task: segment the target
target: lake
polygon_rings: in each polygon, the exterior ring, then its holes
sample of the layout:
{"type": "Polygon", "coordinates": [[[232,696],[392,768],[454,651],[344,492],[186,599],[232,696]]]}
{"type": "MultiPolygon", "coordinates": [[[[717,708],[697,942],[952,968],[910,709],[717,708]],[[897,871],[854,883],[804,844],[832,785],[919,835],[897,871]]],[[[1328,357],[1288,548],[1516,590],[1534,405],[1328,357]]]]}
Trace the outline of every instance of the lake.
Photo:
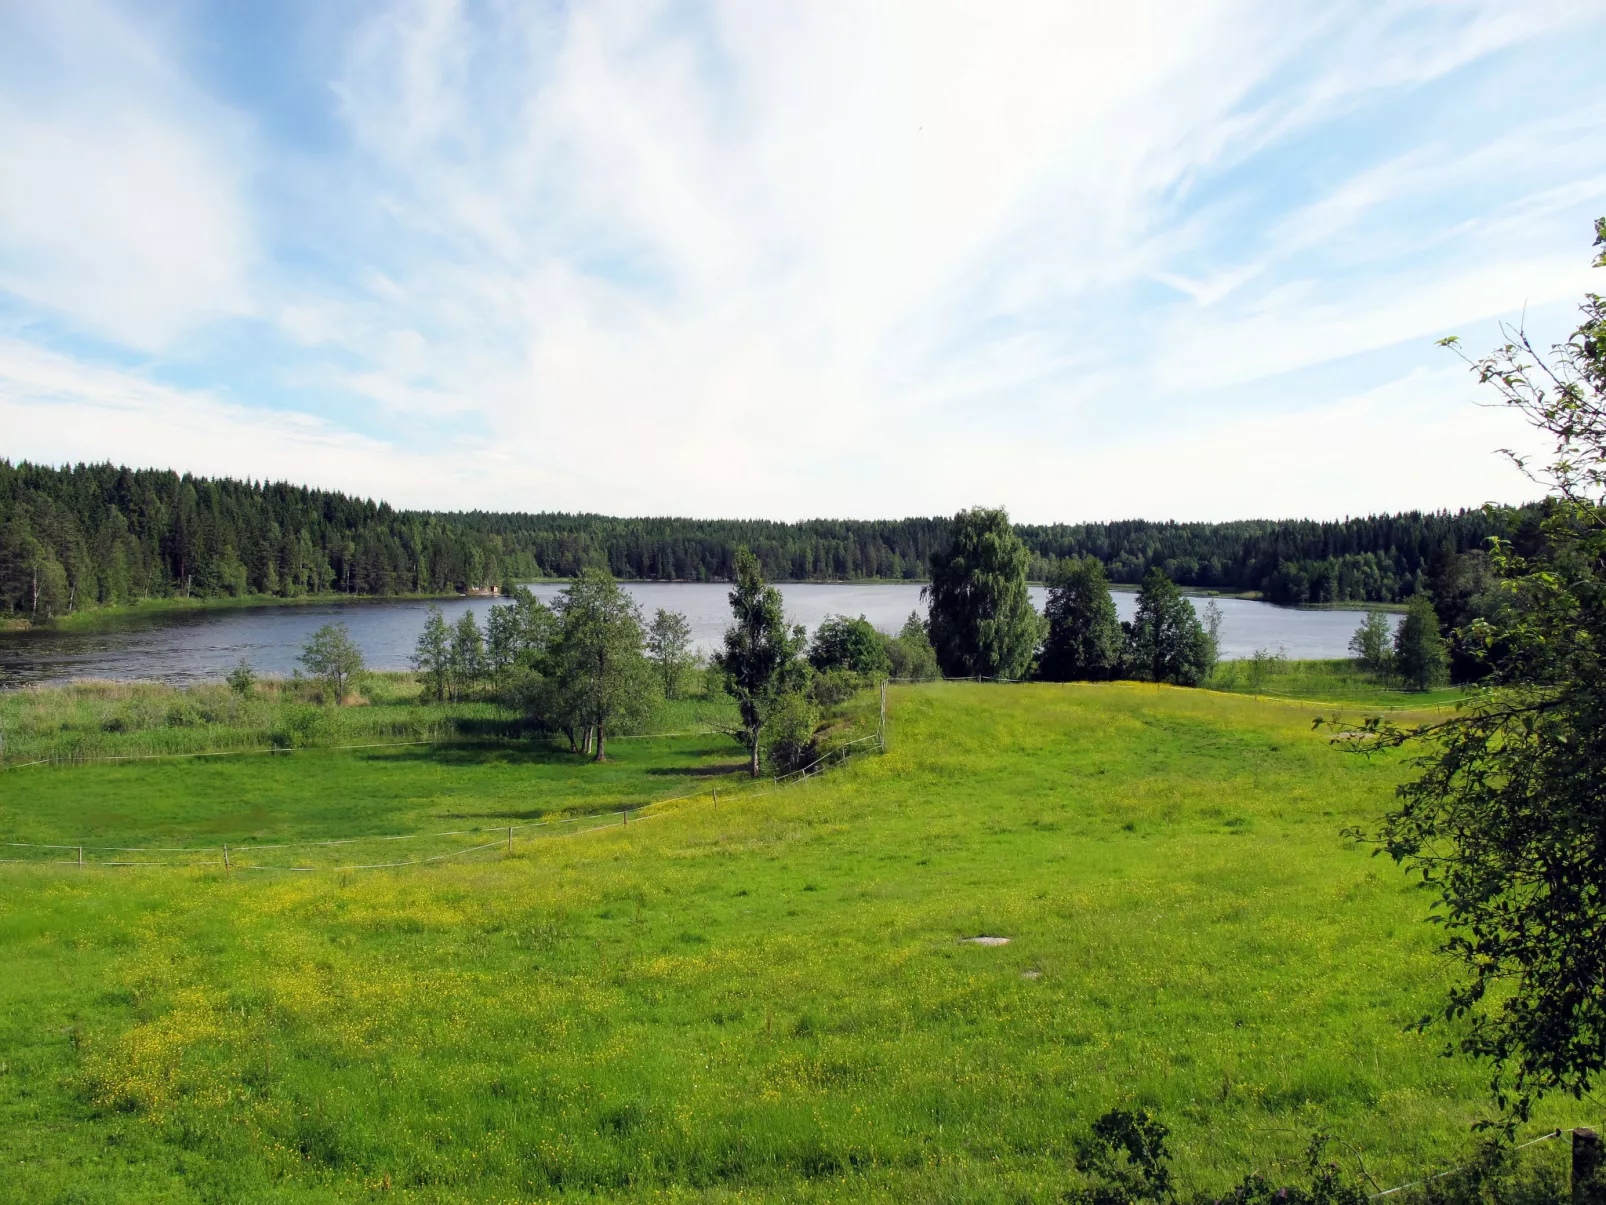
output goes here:
{"type": "MultiPolygon", "coordinates": [[[[83,678],[160,681],[177,684],[218,680],[243,656],[263,675],[290,675],[302,645],[318,627],[333,620],[346,623],[372,669],[406,669],[429,603],[409,600],[373,600],[348,603],[185,611],[138,617],[101,631],[0,633],[0,684],[8,686],[83,678]]],[[[1346,657],[1348,641],[1363,615],[1352,611],[1299,610],[1239,599],[1218,599],[1222,613],[1221,650],[1223,658],[1249,657],[1256,649],[1282,650],[1295,660],[1346,657]]],[[[919,584],[801,583],[780,585],[790,619],[814,629],[827,614],[862,615],[879,628],[896,631],[912,611],[924,615],[919,584]]],[[[649,618],[659,606],[687,614],[695,644],[706,652],[716,647],[729,620],[728,584],[623,582],[649,618]]],[[[470,609],[483,619],[494,598],[441,600],[448,622],[470,609]]],[[[1131,619],[1137,602],[1132,591],[1116,591],[1113,596],[1122,619],[1131,619]]],[[[546,602],[558,597],[563,583],[542,583],[531,588],[546,602]]],[[[1033,586],[1032,601],[1041,611],[1047,590],[1033,586]]],[[[1201,610],[1205,599],[1191,600],[1201,610]]]]}

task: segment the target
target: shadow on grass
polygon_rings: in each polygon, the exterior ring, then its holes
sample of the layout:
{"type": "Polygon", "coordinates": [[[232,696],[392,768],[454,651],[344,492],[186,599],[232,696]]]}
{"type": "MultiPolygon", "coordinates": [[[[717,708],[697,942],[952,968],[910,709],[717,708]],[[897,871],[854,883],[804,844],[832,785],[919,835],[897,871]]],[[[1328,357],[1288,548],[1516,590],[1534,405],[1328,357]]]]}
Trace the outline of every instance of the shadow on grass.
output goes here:
{"type": "Polygon", "coordinates": [[[734,762],[680,767],[655,767],[644,770],[644,775],[648,777],[700,778],[719,777],[749,770],[747,761],[734,762]]]}
{"type": "Polygon", "coordinates": [[[584,755],[570,753],[566,748],[538,736],[532,744],[487,741],[473,742],[446,741],[409,747],[360,751],[357,756],[369,761],[391,763],[430,763],[459,766],[492,764],[518,766],[576,765],[588,760],[584,755]]]}
{"type": "MultiPolygon", "coordinates": [[[[600,801],[563,808],[532,808],[520,810],[508,809],[481,811],[455,811],[438,813],[442,818],[454,820],[492,820],[513,822],[541,820],[549,816],[563,814],[582,816],[613,814],[627,805],[625,801],[600,801]]],[[[651,801],[628,801],[628,807],[639,808],[651,801]]]]}
{"type": "Polygon", "coordinates": [[[523,719],[505,719],[481,717],[454,717],[450,721],[452,727],[459,736],[467,740],[497,740],[542,739],[543,733],[523,719]]]}

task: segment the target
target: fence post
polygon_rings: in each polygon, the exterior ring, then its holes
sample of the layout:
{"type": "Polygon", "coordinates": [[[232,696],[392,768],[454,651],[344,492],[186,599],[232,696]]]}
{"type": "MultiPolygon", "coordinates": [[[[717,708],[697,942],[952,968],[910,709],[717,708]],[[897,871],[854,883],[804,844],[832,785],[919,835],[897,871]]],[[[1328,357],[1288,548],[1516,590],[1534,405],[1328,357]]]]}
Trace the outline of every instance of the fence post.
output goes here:
{"type": "Polygon", "coordinates": [[[512,836],[513,830],[511,825],[507,829],[507,838],[506,851],[511,854],[512,846],[512,836]]]}
{"type": "Polygon", "coordinates": [[[717,787],[712,790],[713,806],[717,809],[718,801],[717,787]]]}
{"type": "Polygon", "coordinates": [[[77,847],[77,865],[79,869],[82,869],[84,864],[83,857],[83,848],[81,845],[77,847]]]}
{"type": "Polygon", "coordinates": [[[886,712],[887,680],[883,679],[880,689],[880,705],[879,744],[880,749],[884,752],[886,747],[885,738],[886,712]]]}
{"type": "Polygon", "coordinates": [[[231,870],[231,866],[229,854],[229,849],[226,843],[222,846],[223,862],[226,873],[231,870]]]}
{"type": "Polygon", "coordinates": [[[1606,1144],[1595,1130],[1584,1126],[1572,1130],[1571,1173],[1571,1205],[1606,1205],[1606,1144]]]}

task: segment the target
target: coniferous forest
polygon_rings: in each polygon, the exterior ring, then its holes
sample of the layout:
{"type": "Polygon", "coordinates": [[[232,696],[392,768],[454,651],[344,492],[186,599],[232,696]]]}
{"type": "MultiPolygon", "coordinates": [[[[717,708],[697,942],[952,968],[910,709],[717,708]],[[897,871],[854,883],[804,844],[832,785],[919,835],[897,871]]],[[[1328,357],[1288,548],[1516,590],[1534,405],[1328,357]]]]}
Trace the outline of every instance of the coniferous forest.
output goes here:
{"type": "MultiPolygon", "coordinates": [[[[932,554],[948,549],[951,519],[761,521],[614,517],[580,514],[439,513],[396,510],[387,504],[305,487],[98,465],[57,468],[0,460],[0,612],[42,619],[92,607],[164,598],[442,593],[543,576],[568,577],[587,567],[605,567],[621,579],[729,580],[738,547],[750,548],[770,580],[926,579],[932,554]]],[[[1061,558],[1090,554],[1102,561],[1112,582],[1137,583],[1155,566],[1181,586],[1259,594],[1277,603],[1399,602],[1424,587],[1437,558],[1480,550],[1491,535],[1506,534],[1530,514],[1465,511],[1371,516],[1334,521],[1252,520],[1221,523],[1122,522],[1016,526],[1032,556],[1031,577],[1043,581],[1061,558]]]]}

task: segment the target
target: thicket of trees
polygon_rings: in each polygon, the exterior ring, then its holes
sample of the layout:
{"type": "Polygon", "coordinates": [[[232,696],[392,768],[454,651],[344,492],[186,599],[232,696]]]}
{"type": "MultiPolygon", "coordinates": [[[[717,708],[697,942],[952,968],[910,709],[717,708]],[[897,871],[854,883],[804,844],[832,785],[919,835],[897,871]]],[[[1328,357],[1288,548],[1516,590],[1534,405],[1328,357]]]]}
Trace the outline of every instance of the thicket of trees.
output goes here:
{"type": "Polygon", "coordinates": [[[939,667],[946,676],[1015,679],[1035,677],[1056,681],[1132,678],[1190,686],[1200,684],[1215,668],[1220,613],[1210,602],[1204,620],[1159,567],[1149,569],[1138,591],[1136,615],[1131,623],[1119,622],[1100,561],[1088,555],[1058,563],[1051,576],[1048,602],[1041,617],[1032,607],[1026,594],[1028,551],[1003,510],[978,507],[955,515],[953,548],[933,555],[927,628],[939,667]]]}
{"type": "MultiPolygon", "coordinates": [[[[1511,520],[1479,510],[1373,516],[1335,521],[1265,520],[1216,523],[1134,522],[1014,526],[1028,555],[1028,577],[1046,582],[1059,561],[1090,555],[1101,561],[1111,581],[1136,585],[1155,567],[1180,586],[1263,593],[1271,601],[1288,604],[1340,601],[1402,601],[1421,588],[1431,561],[1446,549],[1461,554],[1483,549],[1489,536],[1507,532],[1511,520]]],[[[549,573],[564,577],[586,566],[604,566],[621,579],[731,580],[737,548],[748,547],[768,580],[870,578],[926,580],[933,554],[949,552],[956,537],[952,519],[916,518],[893,521],[814,520],[797,523],[551,514],[493,514],[474,512],[436,517],[503,540],[505,547],[527,553],[549,573]]]]}
{"type": "Polygon", "coordinates": [[[434,593],[500,583],[508,576],[534,575],[536,567],[526,554],[509,548],[498,538],[431,515],[394,511],[389,505],[291,485],[200,478],[168,472],[95,465],[56,469],[0,460],[0,610],[41,619],[89,606],[128,603],[147,598],[264,595],[287,597],[329,592],[356,594],[434,593]]]}
{"type": "MultiPolygon", "coordinates": [[[[891,673],[920,680],[937,676],[936,660],[924,625],[912,614],[898,635],[879,632],[862,617],[827,616],[811,640],[805,628],[787,624],[779,591],[765,582],[753,556],[742,555],[731,596],[733,620],[721,651],[705,664],[693,653],[687,617],[661,608],[648,623],[636,602],[605,569],[584,569],[549,607],[522,586],[512,586],[504,603],[490,607],[483,630],[470,611],[449,625],[438,607],[429,608],[412,657],[425,701],[497,700],[522,712],[534,729],[566,735],[572,751],[603,760],[610,731],[649,721],[663,701],[711,690],[728,693],[737,703],[741,724],[729,733],[749,751],[751,772],[792,770],[814,758],[820,722],[827,709],[891,673]]],[[[320,630],[302,659],[312,673],[331,678],[324,651],[344,629],[336,625],[320,630]]],[[[344,691],[338,683],[331,696],[338,700],[344,691]]]]}
{"type": "MultiPolygon", "coordinates": [[[[542,575],[571,577],[586,569],[604,569],[618,579],[733,580],[738,549],[748,548],[767,580],[882,579],[927,580],[935,556],[950,555],[960,534],[948,517],[879,521],[815,520],[797,523],[551,514],[430,513],[397,511],[385,504],[302,487],[96,465],[56,468],[0,460],[0,612],[42,619],[90,606],[169,597],[294,596],[328,592],[373,595],[460,590],[542,575]]],[[[1506,535],[1533,511],[1509,517],[1478,511],[1367,517],[1340,522],[1260,521],[1214,524],[1131,522],[1015,527],[1033,580],[1048,580],[1063,560],[1093,555],[1115,582],[1138,583],[1155,567],[1178,585],[1262,592],[1273,602],[1398,601],[1426,588],[1447,562],[1482,549],[1490,535],[1506,535]]]]}

